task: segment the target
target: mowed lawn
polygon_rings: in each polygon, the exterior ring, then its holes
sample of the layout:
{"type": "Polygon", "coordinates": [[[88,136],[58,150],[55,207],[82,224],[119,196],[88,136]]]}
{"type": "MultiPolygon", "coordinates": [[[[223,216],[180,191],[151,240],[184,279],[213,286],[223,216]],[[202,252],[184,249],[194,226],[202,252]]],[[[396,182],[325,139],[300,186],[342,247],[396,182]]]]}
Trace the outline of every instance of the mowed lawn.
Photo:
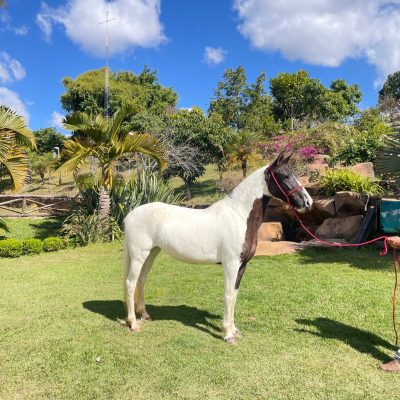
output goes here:
{"type": "Polygon", "coordinates": [[[391,255],[381,259],[375,250],[359,251],[311,251],[296,255],[256,258],[251,261],[243,278],[236,310],[236,323],[243,334],[236,347],[223,343],[220,327],[223,310],[223,279],[221,266],[192,266],[178,262],[163,254],[157,259],[149,278],[146,294],[149,312],[155,321],[142,323],[141,333],[131,333],[117,321],[123,317],[121,266],[121,243],[96,245],[35,256],[0,260],[0,399],[11,399],[398,399],[400,395],[400,375],[382,373],[376,367],[390,357],[395,349],[391,323],[391,295],[393,280],[391,255]]]}

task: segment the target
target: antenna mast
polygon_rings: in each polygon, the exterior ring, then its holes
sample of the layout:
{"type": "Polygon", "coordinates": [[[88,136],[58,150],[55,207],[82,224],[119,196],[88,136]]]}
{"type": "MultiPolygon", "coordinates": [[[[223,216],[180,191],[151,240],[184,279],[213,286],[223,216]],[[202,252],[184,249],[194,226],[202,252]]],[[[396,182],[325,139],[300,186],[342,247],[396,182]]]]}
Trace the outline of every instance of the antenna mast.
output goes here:
{"type": "Polygon", "coordinates": [[[109,33],[108,24],[109,22],[118,19],[116,18],[109,18],[109,6],[107,2],[106,19],[106,20],[99,23],[100,24],[105,24],[106,27],[105,32],[105,96],[104,100],[105,116],[108,120],[109,116],[109,66],[108,68],[109,62],[109,33]]]}

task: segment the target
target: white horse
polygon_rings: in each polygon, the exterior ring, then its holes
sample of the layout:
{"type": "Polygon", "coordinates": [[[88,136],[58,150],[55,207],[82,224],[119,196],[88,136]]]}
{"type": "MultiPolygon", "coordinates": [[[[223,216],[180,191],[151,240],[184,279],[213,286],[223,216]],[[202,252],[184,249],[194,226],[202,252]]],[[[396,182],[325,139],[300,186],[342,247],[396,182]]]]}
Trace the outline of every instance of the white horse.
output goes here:
{"type": "Polygon", "coordinates": [[[285,158],[282,152],[271,165],[257,170],[240,183],[227,197],[205,209],[191,209],[157,202],[143,205],[130,212],[125,219],[124,266],[125,292],[128,316],[127,322],[133,332],[139,330],[135,312],[141,315],[141,319],[150,320],[150,315],[146,311],[144,300],[144,286],[149,270],[161,249],[178,260],[196,264],[224,264],[225,305],[223,325],[224,331],[224,340],[234,344],[235,338],[239,333],[234,323],[234,311],[239,285],[247,264],[254,254],[257,246],[257,235],[269,197],[275,197],[284,200],[288,199],[282,191],[289,194],[290,202],[300,213],[312,207],[312,199],[293,174],[287,165],[289,157],[285,158]]]}

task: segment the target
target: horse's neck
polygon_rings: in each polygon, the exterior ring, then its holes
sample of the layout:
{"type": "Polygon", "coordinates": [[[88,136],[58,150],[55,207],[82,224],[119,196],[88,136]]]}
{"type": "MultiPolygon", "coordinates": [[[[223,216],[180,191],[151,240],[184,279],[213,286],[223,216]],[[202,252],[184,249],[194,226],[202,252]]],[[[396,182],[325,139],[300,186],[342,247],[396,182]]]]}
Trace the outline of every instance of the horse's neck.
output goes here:
{"type": "Polygon", "coordinates": [[[265,192],[265,179],[264,172],[266,167],[263,167],[250,175],[235,188],[230,195],[232,201],[232,205],[244,218],[248,218],[248,217],[258,201],[262,200],[265,192]]]}

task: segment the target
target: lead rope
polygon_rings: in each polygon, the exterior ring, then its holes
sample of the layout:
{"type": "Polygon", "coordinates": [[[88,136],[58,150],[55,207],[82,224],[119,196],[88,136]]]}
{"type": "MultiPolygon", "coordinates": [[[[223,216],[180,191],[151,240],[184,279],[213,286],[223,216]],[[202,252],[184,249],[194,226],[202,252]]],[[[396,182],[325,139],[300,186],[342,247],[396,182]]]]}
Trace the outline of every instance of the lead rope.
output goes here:
{"type": "MultiPolygon", "coordinates": [[[[378,241],[383,239],[384,249],[378,254],[381,256],[385,256],[388,252],[388,247],[387,240],[390,238],[387,236],[382,236],[365,242],[352,244],[350,243],[346,243],[328,242],[321,239],[316,236],[304,225],[299,216],[296,210],[290,201],[289,195],[299,190],[302,186],[301,184],[292,190],[287,194],[283,189],[277,180],[272,170],[273,169],[269,169],[270,173],[276,184],[280,190],[286,198],[286,202],[291,208],[294,213],[296,219],[305,232],[314,239],[323,244],[333,247],[359,247],[367,245],[378,241]]],[[[393,329],[395,336],[395,344],[398,345],[398,335],[396,321],[396,299],[398,283],[397,264],[397,252],[394,247],[394,268],[395,280],[393,292],[392,305],[392,319],[393,329]]]]}

